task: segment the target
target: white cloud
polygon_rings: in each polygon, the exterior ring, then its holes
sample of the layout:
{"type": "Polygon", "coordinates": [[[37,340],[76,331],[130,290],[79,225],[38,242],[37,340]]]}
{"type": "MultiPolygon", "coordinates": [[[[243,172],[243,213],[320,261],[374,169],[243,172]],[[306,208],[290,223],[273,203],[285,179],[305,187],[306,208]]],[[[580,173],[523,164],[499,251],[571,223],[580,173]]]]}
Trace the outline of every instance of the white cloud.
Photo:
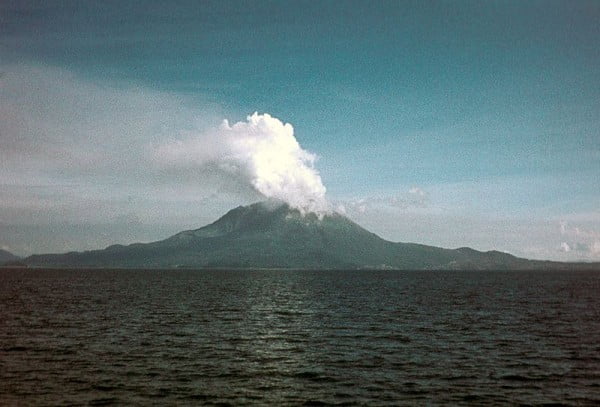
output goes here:
{"type": "Polygon", "coordinates": [[[162,144],[153,149],[154,159],[166,166],[183,169],[197,169],[201,172],[210,171],[221,171],[232,175],[248,183],[258,192],[265,197],[284,201],[300,210],[320,212],[329,210],[329,205],[325,198],[326,189],[318,172],[314,167],[316,156],[302,148],[295,137],[292,125],[281,121],[267,114],[254,113],[244,122],[237,122],[231,126],[226,119],[218,129],[204,133],[187,134],[185,139],[162,144]]]}
{"type": "Polygon", "coordinates": [[[560,226],[560,232],[562,235],[566,234],[567,222],[563,220],[559,222],[560,226]]]}
{"type": "Polygon", "coordinates": [[[356,199],[349,199],[338,202],[345,207],[346,212],[350,214],[355,213],[363,214],[375,211],[382,211],[386,212],[423,210],[429,208],[430,200],[429,194],[419,187],[412,187],[404,192],[400,192],[393,195],[375,196],[369,196],[356,199]]]}
{"type": "Polygon", "coordinates": [[[592,220],[576,217],[575,220],[567,221],[562,219],[559,223],[560,229],[560,235],[563,240],[561,244],[561,251],[567,253],[571,252],[577,256],[576,259],[587,260],[600,260],[600,228],[596,228],[595,224],[592,220]]]}

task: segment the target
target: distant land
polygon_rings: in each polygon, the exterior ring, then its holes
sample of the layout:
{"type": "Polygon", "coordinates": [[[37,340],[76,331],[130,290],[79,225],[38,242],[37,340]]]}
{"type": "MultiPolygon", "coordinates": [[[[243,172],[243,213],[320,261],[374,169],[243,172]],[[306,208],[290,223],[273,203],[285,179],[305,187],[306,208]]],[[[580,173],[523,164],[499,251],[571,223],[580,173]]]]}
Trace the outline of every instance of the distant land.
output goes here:
{"type": "Polygon", "coordinates": [[[261,202],[247,206],[241,206],[231,210],[215,222],[199,229],[180,232],[164,240],[145,244],[113,245],[101,250],[55,254],[32,255],[20,261],[28,266],[77,268],[88,267],[115,268],[271,268],[316,269],[375,269],[420,270],[503,270],[600,269],[600,263],[569,263],[529,260],[496,251],[481,252],[470,248],[448,249],[412,243],[396,243],[385,240],[361,227],[343,215],[333,213],[320,216],[313,213],[304,214],[286,204],[278,202],[261,202]]]}
{"type": "Polygon", "coordinates": [[[16,261],[20,259],[18,256],[16,256],[8,251],[0,249],[0,264],[4,264],[4,263],[16,261]]]}

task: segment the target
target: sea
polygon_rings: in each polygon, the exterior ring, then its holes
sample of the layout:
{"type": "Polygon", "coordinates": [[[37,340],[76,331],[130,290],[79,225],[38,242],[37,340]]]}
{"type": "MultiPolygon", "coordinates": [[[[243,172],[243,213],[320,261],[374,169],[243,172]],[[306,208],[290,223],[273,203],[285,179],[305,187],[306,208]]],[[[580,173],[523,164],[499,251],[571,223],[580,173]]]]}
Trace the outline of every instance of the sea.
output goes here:
{"type": "Polygon", "coordinates": [[[421,271],[151,270],[82,270],[0,269],[0,405],[465,405],[600,405],[600,272],[516,271],[481,272],[421,271]]]}

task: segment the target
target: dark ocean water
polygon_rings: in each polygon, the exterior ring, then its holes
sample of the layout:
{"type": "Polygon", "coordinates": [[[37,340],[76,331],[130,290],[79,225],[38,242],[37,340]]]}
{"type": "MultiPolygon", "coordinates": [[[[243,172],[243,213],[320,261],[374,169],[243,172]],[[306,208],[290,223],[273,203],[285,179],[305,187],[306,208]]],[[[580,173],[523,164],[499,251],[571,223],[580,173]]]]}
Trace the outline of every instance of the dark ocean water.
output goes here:
{"type": "Polygon", "coordinates": [[[0,405],[119,404],[315,404],[382,405],[405,404],[533,404],[558,403],[577,405],[600,404],[600,272],[355,272],[245,271],[122,271],[0,270],[0,405]]]}

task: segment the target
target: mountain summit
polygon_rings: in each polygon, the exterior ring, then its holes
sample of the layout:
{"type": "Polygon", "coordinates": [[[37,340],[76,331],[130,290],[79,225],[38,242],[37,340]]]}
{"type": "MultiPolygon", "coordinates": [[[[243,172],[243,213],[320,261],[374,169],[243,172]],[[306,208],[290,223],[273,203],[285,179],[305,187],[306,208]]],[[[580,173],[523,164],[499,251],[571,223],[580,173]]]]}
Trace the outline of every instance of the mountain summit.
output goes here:
{"type": "Polygon", "coordinates": [[[0,249],[0,264],[6,263],[8,262],[20,260],[18,259],[20,258],[7,251],[2,249],[0,249]]]}
{"type": "Polygon", "coordinates": [[[281,202],[268,201],[240,207],[231,210],[215,222],[199,229],[181,232],[164,240],[146,244],[114,245],[102,250],[31,256],[23,261],[32,266],[167,268],[179,267],[202,268],[292,268],[315,269],[520,269],[540,268],[554,263],[530,261],[495,251],[481,252],[467,248],[452,250],[417,244],[389,242],[366,230],[342,215],[335,213],[319,215],[312,213],[303,213],[281,202]]]}

